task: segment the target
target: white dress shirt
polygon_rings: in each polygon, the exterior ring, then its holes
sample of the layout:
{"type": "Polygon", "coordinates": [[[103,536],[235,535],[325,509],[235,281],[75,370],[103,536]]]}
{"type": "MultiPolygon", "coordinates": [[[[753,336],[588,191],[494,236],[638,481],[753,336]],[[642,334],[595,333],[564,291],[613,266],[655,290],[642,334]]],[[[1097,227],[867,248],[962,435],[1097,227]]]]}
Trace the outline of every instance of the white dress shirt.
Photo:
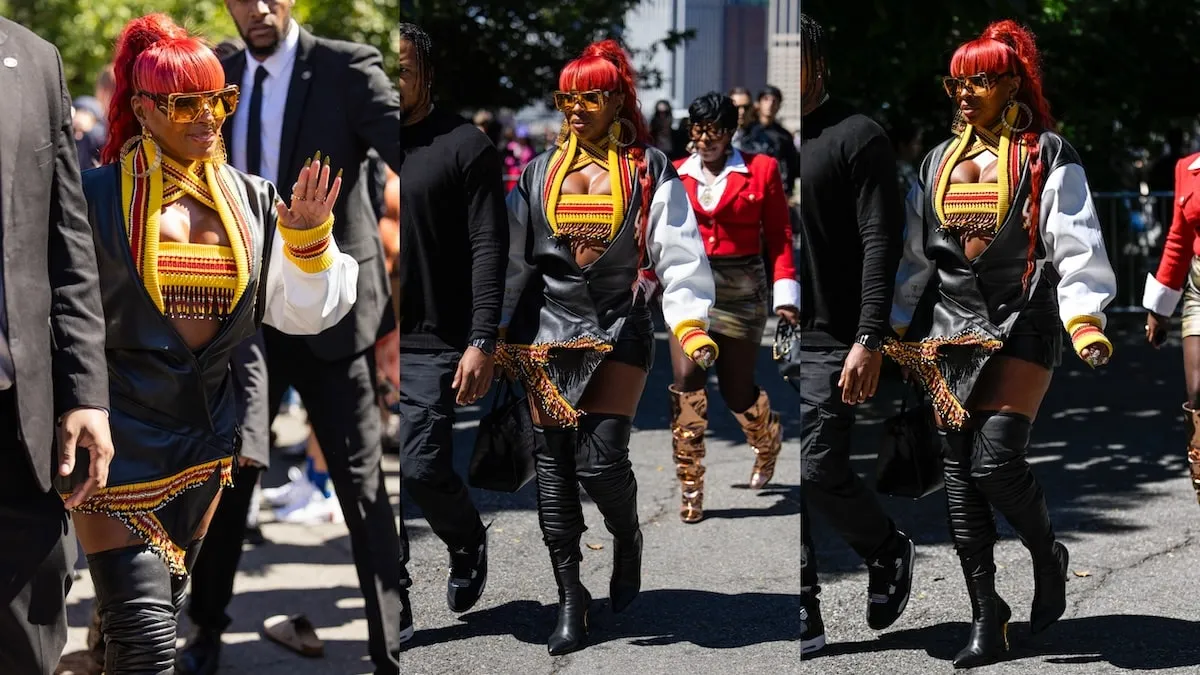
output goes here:
{"type": "MultiPolygon", "coordinates": [[[[293,69],[295,64],[300,28],[293,19],[286,36],[276,52],[261,62],[247,52],[247,64],[240,86],[240,100],[232,120],[232,146],[229,150],[231,165],[245,172],[248,166],[246,148],[249,121],[250,103],[253,91],[256,71],[261,65],[269,73],[262,83],[262,107],[261,111],[262,131],[261,177],[278,186],[279,180],[282,125],[293,69]]],[[[289,181],[295,177],[283,177],[289,181]]]]}
{"type": "Polygon", "coordinates": [[[678,174],[691,176],[697,183],[697,200],[705,212],[711,213],[719,203],[723,195],[729,174],[736,171],[744,174],[749,172],[742,154],[738,149],[733,149],[722,170],[710,184],[703,168],[702,159],[698,153],[694,153],[679,167],[678,174]]]}

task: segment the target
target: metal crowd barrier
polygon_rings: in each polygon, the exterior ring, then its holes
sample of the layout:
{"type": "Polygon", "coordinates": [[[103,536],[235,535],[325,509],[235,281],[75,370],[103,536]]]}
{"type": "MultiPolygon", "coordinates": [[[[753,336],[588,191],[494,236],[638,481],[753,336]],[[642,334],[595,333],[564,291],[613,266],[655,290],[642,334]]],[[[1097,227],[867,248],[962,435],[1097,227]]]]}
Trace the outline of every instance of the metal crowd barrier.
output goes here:
{"type": "Polygon", "coordinates": [[[1093,192],[1093,200],[1102,226],[1110,261],[1117,276],[1118,288],[1117,298],[1107,310],[1111,312],[1142,312],[1141,302],[1146,276],[1156,270],[1173,214],[1173,192],[1150,192],[1144,193],[1131,192],[1093,192]]]}

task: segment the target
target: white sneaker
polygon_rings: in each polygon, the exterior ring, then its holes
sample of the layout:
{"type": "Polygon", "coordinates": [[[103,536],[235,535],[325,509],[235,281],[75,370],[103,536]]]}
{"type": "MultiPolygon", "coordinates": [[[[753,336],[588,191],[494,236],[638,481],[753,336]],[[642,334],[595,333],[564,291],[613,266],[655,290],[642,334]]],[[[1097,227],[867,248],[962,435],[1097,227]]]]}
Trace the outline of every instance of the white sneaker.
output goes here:
{"type": "Polygon", "coordinates": [[[344,523],[344,516],[335,495],[331,493],[328,498],[314,488],[312,495],[307,501],[276,512],[276,517],[279,522],[297,524],[340,523],[344,523]]]}
{"type": "Polygon", "coordinates": [[[261,496],[264,503],[273,508],[282,508],[298,500],[307,499],[315,488],[307,478],[304,471],[296,465],[288,469],[289,482],[279,487],[263,489],[261,496]]]}
{"type": "Polygon", "coordinates": [[[263,492],[260,483],[256,483],[253,490],[248,511],[247,510],[246,526],[249,530],[255,528],[258,524],[263,492]]]}

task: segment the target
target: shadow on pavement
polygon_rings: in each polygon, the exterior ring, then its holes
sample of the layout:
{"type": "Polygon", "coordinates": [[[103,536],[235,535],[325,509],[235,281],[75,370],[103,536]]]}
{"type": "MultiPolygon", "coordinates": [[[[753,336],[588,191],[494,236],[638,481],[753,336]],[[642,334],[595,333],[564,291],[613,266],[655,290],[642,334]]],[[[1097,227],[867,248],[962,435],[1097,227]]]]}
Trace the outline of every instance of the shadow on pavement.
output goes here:
{"type": "MultiPolygon", "coordinates": [[[[666,392],[673,379],[667,339],[656,339],[654,362],[634,422],[635,431],[669,430],[669,403],[666,392]]],[[[756,373],[757,384],[768,393],[774,409],[780,412],[785,441],[798,438],[798,399],[795,391],[781,377],[771,357],[771,348],[763,347],[759,351],[756,373]]],[[[714,374],[709,383],[709,421],[708,438],[738,444],[745,453],[748,479],[753,455],[738,424],[718,393],[714,374]]],[[[473,406],[459,409],[454,437],[454,468],[464,479],[475,440],[475,430],[478,420],[491,409],[493,393],[473,406]]],[[[470,489],[472,500],[485,518],[492,512],[536,509],[536,491],[532,483],[517,493],[510,494],[470,489]]],[[[772,513],[745,513],[744,516],[767,515],[790,515],[798,512],[798,501],[795,507],[764,504],[764,510],[772,513]]],[[[421,520],[421,511],[415,503],[404,496],[403,509],[407,521],[421,520]]],[[[670,439],[664,439],[663,447],[658,448],[664,463],[671,463],[670,439]]],[[[773,325],[769,325],[767,334],[773,334],[773,325]]]]}
{"type": "MultiPolygon", "coordinates": [[[[1185,397],[1180,344],[1177,339],[1157,351],[1145,344],[1142,315],[1118,315],[1111,319],[1108,332],[1115,346],[1112,365],[1093,372],[1068,349],[1063,352],[1063,365],[1057,370],[1033,431],[1029,455],[1035,474],[1044,487],[1055,528],[1060,537],[1069,544],[1076,532],[1101,531],[1117,537],[1135,528],[1117,517],[1122,507],[1142,500],[1148,485],[1187,476],[1187,441],[1180,407],[1185,397]]],[[[883,420],[896,411],[903,390],[898,382],[888,382],[874,403],[863,407],[854,430],[853,467],[872,485],[877,451],[882,437],[883,420]]],[[[884,506],[900,528],[913,537],[917,544],[949,544],[943,492],[916,501],[882,497],[884,506]]],[[[834,577],[859,568],[862,562],[826,524],[820,514],[813,512],[814,532],[822,577],[834,577]]],[[[998,518],[1001,537],[1015,537],[1002,518],[998,518]]]]}
{"type": "MultiPolygon", "coordinates": [[[[1088,617],[1062,620],[1042,635],[1030,636],[1027,622],[1009,624],[1010,650],[1006,660],[1041,659],[1047,664],[1064,665],[1080,665],[1092,663],[1105,663],[1124,670],[1152,670],[1200,666],[1200,624],[1171,618],[1127,614],[1088,617]]],[[[872,640],[831,644],[820,652],[804,659],[819,659],[826,656],[894,651],[924,650],[931,658],[949,662],[966,643],[970,625],[962,622],[948,622],[915,629],[886,633],[872,640]]],[[[1031,664],[1029,672],[1040,672],[1040,668],[1031,664]]]]}
{"type": "MultiPolygon", "coordinates": [[[[636,646],[664,646],[685,642],[707,649],[731,649],[772,642],[798,640],[799,623],[785,618],[799,616],[799,596],[761,593],[726,594],[690,589],[663,589],[642,592],[635,604],[620,615],[611,614],[607,600],[593,600],[589,616],[589,645],[628,639],[636,646]]],[[[463,615],[459,625],[417,631],[409,648],[486,636],[512,636],[524,643],[543,644],[553,630],[557,616],[557,605],[543,605],[533,600],[521,600],[463,615]]]]}

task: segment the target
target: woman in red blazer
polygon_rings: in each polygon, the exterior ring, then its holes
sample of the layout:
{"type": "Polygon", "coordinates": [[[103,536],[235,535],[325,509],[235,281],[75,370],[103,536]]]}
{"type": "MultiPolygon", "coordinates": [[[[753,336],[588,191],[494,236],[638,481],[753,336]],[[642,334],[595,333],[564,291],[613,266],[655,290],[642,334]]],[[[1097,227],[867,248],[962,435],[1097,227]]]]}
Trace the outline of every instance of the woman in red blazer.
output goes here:
{"type": "MultiPolygon", "coordinates": [[[[761,489],[771,479],[782,442],[779,418],[771,409],[767,394],[755,384],[754,372],[768,315],[769,279],[773,282],[774,310],[787,321],[797,321],[800,286],[796,280],[788,205],[776,160],[768,155],[743,154],[731,146],[732,135],[737,126],[737,111],[729,97],[713,92],[697,98],[689,108],[690,133],[694,151],[690,156],[675,163],[695,213],[716,286],[716,301],[710,312],[710,334],[718,345],[721,357],[715,362],[720,393],[740,424],[756,457],[750,481],[751,489],[761,489]],[[765,269],[762,253],[765,238],[771,272],[765,269]]],[[[682,491],[681,520],[690,523],[702,520],[704,436],[707,426],[706,372],[685,356],[676,339],[669,341],[675,380],[671,387],[673,450],[682,491]]]]}
{"type": "Polygon", "coordinates": [[[1165,340],[1168,320],[1182,297],[1182,330],[1185,372],[1188,400],[1183,406],[1189,437],[1188,456],[1194,488],[1200,501],[1200,235],[1200,152],[1181,159],[1176,165],[1173,221],[1167,236],[1162,257],[1156,274],[1148,276],[1142,305],[1149,311],[1145,328],[1148,341],[1157,348],[1165,340]]]}

